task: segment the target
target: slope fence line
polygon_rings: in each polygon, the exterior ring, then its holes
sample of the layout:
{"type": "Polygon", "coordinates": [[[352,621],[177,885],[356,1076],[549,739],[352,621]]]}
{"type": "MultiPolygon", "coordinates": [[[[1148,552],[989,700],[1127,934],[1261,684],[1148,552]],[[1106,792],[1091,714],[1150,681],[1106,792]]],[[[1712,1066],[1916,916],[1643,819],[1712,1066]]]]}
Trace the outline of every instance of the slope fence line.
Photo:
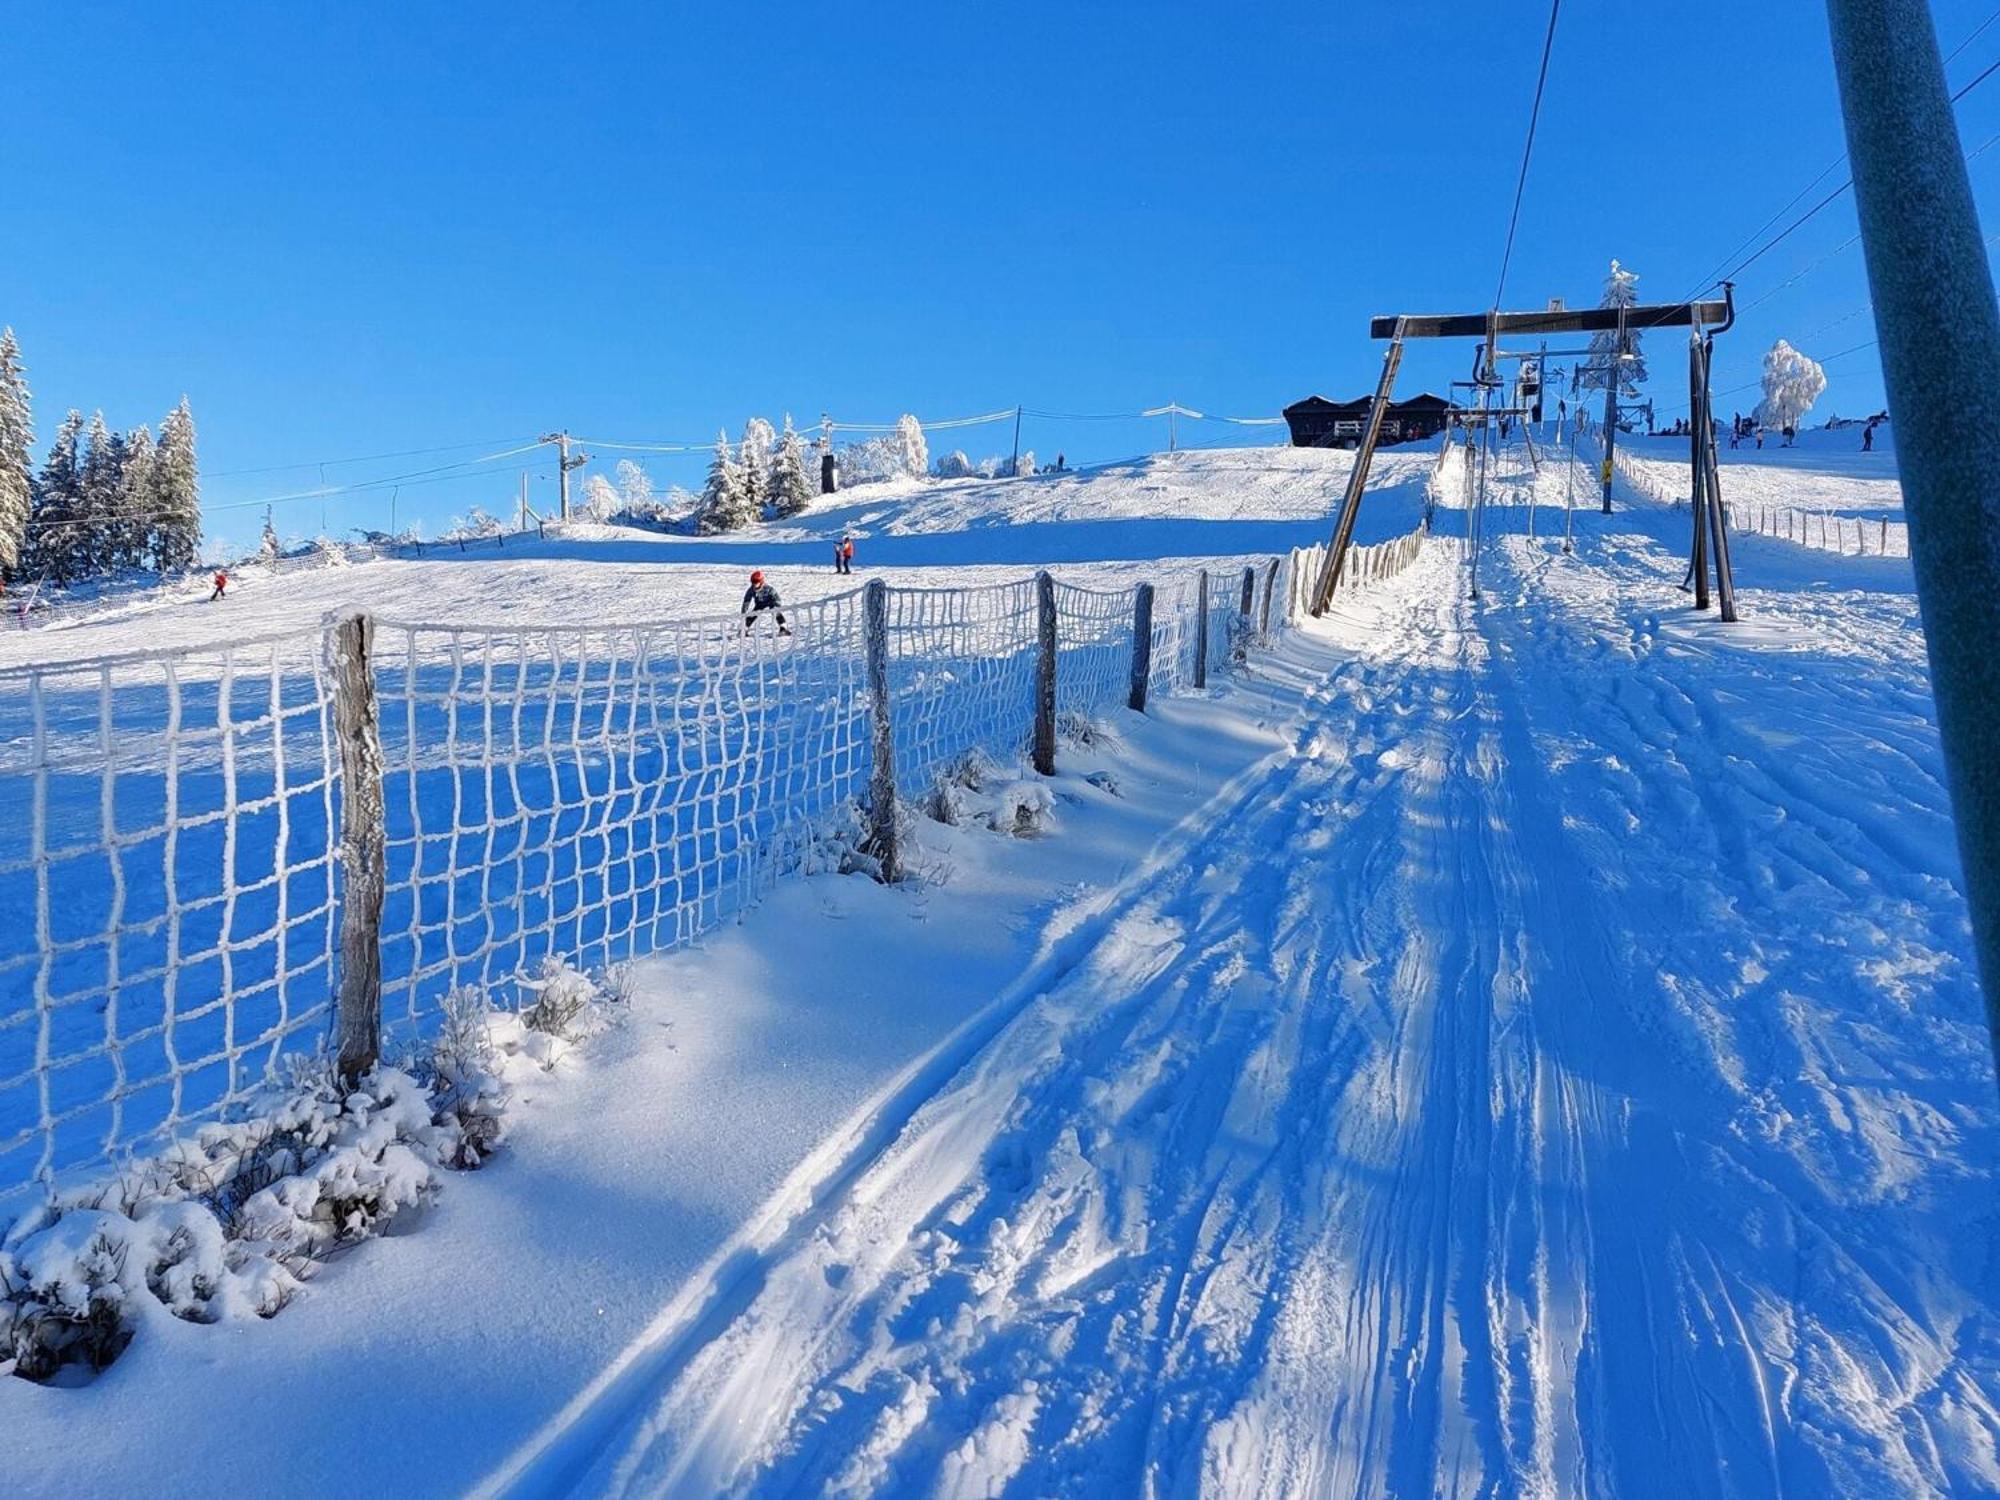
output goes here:
{"type": "MultiPolygon", "coordinates": [[[[180,1128],[218,1117],[327,1041],[340,995],[370,992],[366,1021],[377,1047],[411,1042],[436,1026],[452,990],[512,984],[552,957],[595,968],[683,945],[753,905],[780,876],[842,867],[895,873],[895,801],[920,802],[975,755],[1060,755],[1060,727],[1155,696],[1192,692],[1300,619],[1319,548],[1109,592],[1048,577],[966,589],[868,588],[763,615],[614,624],[469,626],[359,617],[228,644],[0,670],[0,794],[18,813],[0,827],[0,1209],[163,1143],[180,1128]],[[378,954],[372,986],[343,972],[342,954],[378,954]],[[344,762],[372,771],[353,809],[344,762]]],[[[1423,531],[1351,554],[1350,589],[1394,576],[1422,547],[1423,531]]]]}

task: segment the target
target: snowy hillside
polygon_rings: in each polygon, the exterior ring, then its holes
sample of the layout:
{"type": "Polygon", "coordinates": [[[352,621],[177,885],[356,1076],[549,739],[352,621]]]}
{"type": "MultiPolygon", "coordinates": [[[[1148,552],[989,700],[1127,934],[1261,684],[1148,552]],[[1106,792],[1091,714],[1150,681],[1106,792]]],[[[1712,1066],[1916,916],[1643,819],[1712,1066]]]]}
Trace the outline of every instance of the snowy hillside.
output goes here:
{"type": "MultiPolygon", "coordinates": [[[[1344,453],[1274,448],[1187,453],[1016,481],[891,482],[821,498],[799,521],[758,525],[724,539],[696,539],[607,526],[579,525],[568,539],[428,551],[421,557],[274,575],[247,565],[227,599],[210,605],[206,581],[165,602],[153,596],[82,620],[0,634],[0,667],[130,650],[213,643],[308,624],[330,610],[361,606],[392,618],[442,623],[637,621],[734,611],[750,568],[766,569],[789,603],[852,589],[830,566],[832,542],[851,530],[861,573],[887,569],[896,581],[925,587],[1014,579],[1046,566],[1109,583],[1143,575],[1154,559],[1241,559],[1322,541],[1352,457],[1344,453]]],[[[1414,526],[1432,453],[1391,449],[1375,470],[1382,497],[1372,504],[1356,540],[1376,542],[1414,526]]]]}
{"type": "MultiPolygon", "coordinates": [[[[1616,515],[1598,515],[1586,480],[1509,446],[1496,473],[1477,603],[1465,588],[1466,515],[1447,502],[1415,564],[1261,649],[1210,689],[1103,716],[1034,801],[1029,838],[912,814],[922,877],[896,889],[829,873],[780,883],[768,902],[693,948],[640,963],[628,1022],[540,1080],[494,1165],[454,1181],[423,1223],[336,1260],[280,1318],[199,1327],[162,1316],[103,1379],[75,1391],[0,1379],[9,1474],[26,1493],[206,1493],[256,1434],[250,1493],[718,1494],[1965,1495],[2000,1492],[2000,1131],[1908,562],[1736,538],[1743,625],[1694,614],[1681,591],[1688,514],[1620,488],[1616,515]]],[[[1043,565],[1110,582],[1318,541],[1347,469],[1345,455],[1253,449],[1014,483],[958,482],[844,496],[795,525],[721,543],[596,533],[529,549],[256,580],[223,607],[194,602],[0,639],[5,659],[101,652],[311,620],[340,603],[426,621],[645,617],[733,609],[747,565],[767,567],[794,600],[846,589],[822,557],[853,526],[860,565],[915,583],[1013,577],[1043,565]]],[[[1897,506],[1891,460],[1765,453],[1724,463],[1725,494],[1858,511],[1897,506]]],[[[1385,454],[1360,537],[1399,535],[1417,520],[1432,454],[1385,454]]],[[[1675,448],[1636,449],[1673,489],[1675,448]]]]}

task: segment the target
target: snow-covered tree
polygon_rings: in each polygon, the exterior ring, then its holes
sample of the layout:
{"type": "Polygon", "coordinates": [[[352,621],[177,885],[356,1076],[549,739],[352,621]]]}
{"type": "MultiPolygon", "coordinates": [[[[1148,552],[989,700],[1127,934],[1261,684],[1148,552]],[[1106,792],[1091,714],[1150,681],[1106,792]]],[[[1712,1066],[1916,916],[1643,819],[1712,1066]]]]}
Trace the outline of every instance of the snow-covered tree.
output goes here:
{"type": "Polygon", "coordinates": [[[1013,477],[1030,477],[1038,472],[1036,456],[1033,450],[1023,450],[1011,466],[1013,477]]]}
{"type": "Polygon", "coordinates": [[[964,450],[955,450],[935,460],[934,471],[936,477],[943,479],[960,479],[972,477],[975,472],[974,466],[964,450]]]}
{"type": "MultiPolygon", "coordinates": [[[[505,528],[501,521],[477,505],[472,505],[464,517],[454,517],[451,525],[441,536],[440,541],[459,542],[492,538],[503,535],[505,528]]],[[[322,545],[332,545],[323,539],[322,545]]]]}
{"type": "Polygon", "coordinates": [[[696,518],[699,531],[711,535],[739,529],[756,519],[732,445],[725,432],[719,434],[717,448],[701,496],[696,518]]]}
{"type": "Polygon", "coordinates": [[[579,518],[598,523],[608,522],[623,508],[619,492],[612,482],[602,474],[592,473],[586,477],[583,487],[579,518]]]}
{"type": "MultiPolygon", "coordinates": [[[[1614,330],[1595,333],[1591,338],[1589,366],[1580,373],[1580,385],[1590,389],[1605,389],[1615,363],[1619,386],[1632,394],[1647,377],[1646,365],[1640,349],[1640,334],[1628,328],[1621,334],[1614,330]]],[[[1623,268],[1613,258],[1599,307],[1630,307],[1638,304],[1637,274],[1623,268]]]]}
{"type": "Polygon", "coordinates": [[[625,512],[640,515],[650,514],[656,507],[651,478],[636,461],[621,458],[615,466],[615,482],[621,509],[625,512]]]}
{"type": "Polygon", "coordinates": [[[36,480],[22,572],[62,585],[81,576],[83,501],[79,451],[85,423],[80,411],[71,409],[63,421],[36,480]]]}
{"type": "Polygon", "coordinates": [[[163,424],[154,465],[154,497],[151,542],[155,568],[164,573],[185,572],[195,565],[199,552],[201,529],[195,431],[188,400],[185,395],[163,424]]]}
{"type": "Polygon", "coordinates": [[[912,414],[907,413],[898,418],[894,438],[894,442],[900,467],[904,473],[914,477],[923,477],[929,470],[929,457],[926,439],[918,419],[912,414]]]}
{"type": "Polygon", "coordinates": [[[747,503],[753,517],[762,517],[768,496],[770,460],[776,437],[775,431],[767,420],[753,417],[746,423],[739,451],[739,472],[747,503]]]}
{"type": "Polygon", "coordinates": [[[259,552],[259,560],[269,563],[277,561],[283,554],[283,547],[279,536],[275,529],[272,510],[268,505],[263,523],[259,552]]]}
{"type": "Polygon", "coordinates": [[[1795,428],[1826,388],[1826,380],[1821,365],[1793,348],[1781,337],[1764,357],[1762,380],[1763,395],[1755,414],[1758,422],[1769,428],[1795,428]]]}
{"type": "Polygon", "coordinates": [[[787,413],[771,466],[769,488],[772,507],[779,519],[795,517],[810,508],[813,491],[806,473],[803,444],[787,413]]]}
{"type": "Polygon", "coordinates": [[[117,514],[117,549],[125,566],[143,567],[148,562],[148,542],[151,532],[151,518],[155,505],[157,450],[150,428],[143,425],[125,436],[118,481],[117,514]]]}
{"type": "Polygon", "coordinates": [[[86,432],[87,445],[81,458],[83,540],[77,562],[86,573],[94,574],[118,570],[128,564],[124,544],[121,487],[124,458],[124,439],[109,430],[101,411],[94,412],[86,432]]]}
{"type": "Polygon", "coordinates": [[[0,331],[0,575],[12,575],[20,569],[33,493],[33,439],[31,397],[14,331],[10,327],[0,331]]]}

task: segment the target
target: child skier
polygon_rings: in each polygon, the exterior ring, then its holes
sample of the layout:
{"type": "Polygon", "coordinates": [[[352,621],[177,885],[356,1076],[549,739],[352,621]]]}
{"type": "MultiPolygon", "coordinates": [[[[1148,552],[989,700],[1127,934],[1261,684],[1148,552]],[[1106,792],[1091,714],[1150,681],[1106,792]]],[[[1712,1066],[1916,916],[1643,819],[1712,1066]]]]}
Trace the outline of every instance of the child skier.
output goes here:
{"type": "Polygon", "coordinates": [[[780,597],[774,586],[766,582],[764,573],[759,569],[751,573],[748,587],[742,601],[742,610],[746,635],[751,632],[757,616],[767,611],[774,612],[779,636],[792,635],[781,607],[780,597]]]}

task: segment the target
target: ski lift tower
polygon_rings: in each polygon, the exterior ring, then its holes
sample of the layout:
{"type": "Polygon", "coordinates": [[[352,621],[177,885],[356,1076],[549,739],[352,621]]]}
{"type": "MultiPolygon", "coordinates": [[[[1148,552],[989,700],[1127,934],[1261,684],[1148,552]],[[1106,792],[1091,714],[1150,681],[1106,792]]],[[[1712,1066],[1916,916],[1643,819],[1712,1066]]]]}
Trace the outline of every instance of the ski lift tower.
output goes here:
{"type": "MultiPolygon", "coordinates": [[[[1311,614],[1321,617],[1330,605],[1341,576],[1383,421],[1408,338],[1480,338],[1486,346],[1476,364],[1481,384],[1493,382],[1501,335],[1542,336],[1613,331],[1622,334],[1666,327],[1690,327],[1692,358],[1701,359],[1713,331],[1724,331],[1733,320],[1733,307],[1726,301],[1687,302],[1568,310],[1558,304],[1532,313],[1492,311],[1454,315],[1400,315],[1376,317],[1370,323],[1371,338],[1389,340],[1382,371],[1330,539],[1327,558],[1313,592],[1311,614]]],[[[1697,529],[1706,518],[1719,530],[1713,554],[1719,573],[1727,574],[1728,556],[1719,497],[1706,514],[1698,504],[1695,514],[1697,529]]],[[[1607,422],[1605,494],[1608,507],[1611,433],[1607,422]]],[[[1725,598],[1733,605],[1733,589],[1724,583],[1725,598]]],[[[1705,366],[1699,388],[1706,391],[1705,366]]],[[[1725,610],[1725,618],[1733,618],[1733,607],[1725,610]]]]}

